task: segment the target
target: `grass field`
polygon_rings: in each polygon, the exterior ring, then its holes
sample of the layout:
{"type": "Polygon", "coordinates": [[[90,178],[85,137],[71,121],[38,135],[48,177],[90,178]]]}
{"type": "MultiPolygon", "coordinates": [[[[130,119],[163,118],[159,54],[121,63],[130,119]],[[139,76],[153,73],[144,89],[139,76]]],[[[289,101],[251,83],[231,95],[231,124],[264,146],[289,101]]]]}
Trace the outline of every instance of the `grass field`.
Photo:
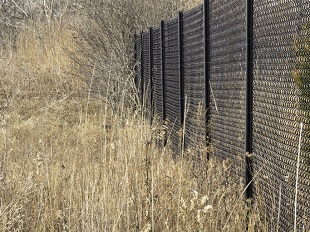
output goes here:
{"type": "Polygon", "coordinates": [[[103,98],[94,98],[83,81],[71,75],[72,63],[68,57],[66,49],[73,49],[71,31],[63,24],[52,24],[43,26],[34,25],[24,29],[17,39],[17,50],[2,50],[0,62],[0,231],[245,231],[247,224],[249,231],[264,231],[264,213],[256,205],[250,208],[244,200],[244,185],[242,181],[235,182],[230,175],[231,168],[228,162],[220,162],[213,159],[209,161],[203,159],[194,166],[190,161],[173,159],[168,148],[163,149],[155,145],[161,128],[155,125],[151,128],[143,119],[139,113],[124,107],[122,112],[112,113],[110,103],[103,98]]]}

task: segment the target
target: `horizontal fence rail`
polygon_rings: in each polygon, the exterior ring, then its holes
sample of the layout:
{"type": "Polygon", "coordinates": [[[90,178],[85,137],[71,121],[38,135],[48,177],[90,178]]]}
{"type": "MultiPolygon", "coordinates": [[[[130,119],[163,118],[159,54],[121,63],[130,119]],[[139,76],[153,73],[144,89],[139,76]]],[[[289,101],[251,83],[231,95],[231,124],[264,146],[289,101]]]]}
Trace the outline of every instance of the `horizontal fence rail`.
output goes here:
{"type": "Polygon", "coordinates": [[[272,1],[258,0],[243,1],[239,0],[205,0],[203,4],[185,12],[179,12],[178,17],[168,21],[162,21],[158,28],[154,28],[135,36],[135,80],[145,114],[151,120],[156,118],[166,124],[166,138],[177,156],[184,149],[189,153],[200,152],[202,148],[211,144],[214,149],[214,155],[221,159],[231,159],[234,169],[233,174],[237,180],[242,179],[247,187],[246,196],[255,200],[259,198],[268,222],[269,231],[310,231],[310,1],[306,0],[291,1],[285,0],[272,1]]]}

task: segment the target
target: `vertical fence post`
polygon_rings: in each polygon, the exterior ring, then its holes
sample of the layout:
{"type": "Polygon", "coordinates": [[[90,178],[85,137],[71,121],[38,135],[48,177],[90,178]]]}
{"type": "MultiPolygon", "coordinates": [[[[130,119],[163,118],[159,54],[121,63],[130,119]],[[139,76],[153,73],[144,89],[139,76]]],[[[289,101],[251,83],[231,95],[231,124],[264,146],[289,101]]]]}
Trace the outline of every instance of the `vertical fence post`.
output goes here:
{"type": "Polygon", "coordinates": [[[203,13],[203,17],[204,17],[203,21],[204,41],[204,86],[205,89],[204,94],[204,101],[205,119],[205,123],[206,145],[209,146],[210,144],[210,128],[208,128],[210,125],[210,108],[209,110],[210,104],[210,34],[209,27],[210,29],[209,20],[209,0],[204,0],[203,13]]]}
{"type": "Polygon", "coordinates": [[[179,12],[178,25],[179,32],[178,41],[178,49],[179,55],[178,53],[179,59],[179,95],[180,93],[179,101],[180,107],[179,105],[180,111],[180,121],[182,126],[184,122],[184,74],[183,55],[183,13],[181,12],[179,12]]]}
{"type": "Polygon", "coordinates": [[[133,65],[134,69],[134,80],[135,88],[137,89],[138,78],[137,77],[137,65],[138,61],[137,50],[137,34],[134,34],[134,55],[133,59],[134,58],[133,62],[134,66],[133,65]]]}
{"type": "MultiPolygon", "coordinates": [[[[162,19],[160,26],[160,36],[161,42],[160,40],[161,52],[161,77],[162,103],[162,118],[164,125],[166,122],[166,88],[165,69],[165,31],[164,26],[165,28],[165,23],[162,19]]],[[[167,144],[167,133],[166,129],[164,129],[164,133],[163,144],[164,148],[167,144]]]]}
{"type": "MultiPolygon", "coordinates": [[[[139,78],[140,70],[138,68],[138,63],[141,63],[141,59],[140,55],[142,54],[138,54],[138,42],[139,34],[135,34],[134,37],[134,82],[136,90],[138,95],[137,94],[138,99],[136,100],[140,100],[140,93],[139,78]]],[[[140,45],[140,49],[141,51],[141,47],[140,45]]]]}
{"type": "MultiPolygon", "coordinates": [[[[182,129],[183,131],[184,125],[184,111],[185,106],[184,101],[184,71],[183,52],[184,54],[183,47],[183,13],[181,12],[179,12],[178,19],[178,45],[179,69],[179,90],[180,98],[179,96],[180,112],[180,121],[182,129]]],[[[181,154],[183,157],[183,150],[185,146],[185,138],[183,135],[181,138],[181,154]]],[[[185,133],[184,130],[183,133],[185,133]]]]}
{"type": "Polygon", "coordinates": [[[140,53],[140,63],[141,61],[140,66],[140,95],[141,99],[140,99],[142,107],[143,107],[144,103],[144,75],[143,62],[144,64],[143,55],[143,32],[141,32],[140,35],[140,48],[141,46],[140,53]]]}
{"type": "Polygon", "coordinates": [[[154,109],[153,98],[153,62],[153,30],[150,26],[149,31],[149,79],[149,104],[151,104],[147,107],[149,107],[150,118],[150,122],[152,125],[154,109]]]}
{"type": "Polygon", "coordinates": [[[252,153],[253,149],[252,146],[253,114],[252,116],[253,108],[253,0],[247,0],[247,16],[246,22],[247,38],[246,61],[246,186],[248,186],[246,190],[246,198],[253,198],[253,185],[252,180],[253,166],[252,153]]]}
{"type": "Polygon", "coordinates": [[[162,20],[160,25],[161,43],[161,78],[162,96],[162,120],[165,121],[166,119],[166,101],[165,84],[165,46],[164,25],[164,21],[162,20]]]}

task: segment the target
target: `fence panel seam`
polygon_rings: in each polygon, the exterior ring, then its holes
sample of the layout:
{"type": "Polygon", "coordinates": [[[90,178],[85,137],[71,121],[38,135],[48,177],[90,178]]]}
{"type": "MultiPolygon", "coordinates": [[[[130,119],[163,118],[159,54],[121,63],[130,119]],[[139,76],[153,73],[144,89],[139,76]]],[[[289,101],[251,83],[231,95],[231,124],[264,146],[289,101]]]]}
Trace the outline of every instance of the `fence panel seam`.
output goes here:
{"type": "Polygon", "coordinates": [[[183,53],[183,13],[181,12],[179,12],[178,26],[179,28],[179,42],[178,40],[179,46],[178,45],[179,53],[179,79],[180,97],[180,101],[179,99],[180,107],[180,120],[182,127],[184,123],[184,76],[183,53]]]}
{"type": "Polygon", "coordinates": [[[253,117],[252,113],[253,109],[253,0],[247,0],[247,16],[246,22],[247,38],[246,71],[246,158],[246,186],[248,186],[246,192],[246,198],[252,198],[253,194],[253,189],[252,176],[253,172],[252,149],[252,139],[253,117]]]}

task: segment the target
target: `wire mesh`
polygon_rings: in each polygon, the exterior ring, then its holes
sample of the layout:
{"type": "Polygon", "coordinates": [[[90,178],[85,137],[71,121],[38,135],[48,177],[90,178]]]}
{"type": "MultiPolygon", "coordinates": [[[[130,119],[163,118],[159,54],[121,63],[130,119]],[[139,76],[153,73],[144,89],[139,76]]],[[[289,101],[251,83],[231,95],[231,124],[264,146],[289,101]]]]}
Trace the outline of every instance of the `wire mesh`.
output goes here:
{"type": "Polygon", "coordinates": [[[219,0],[210,1],[210,57],[211,61],[210,68],[210,84],[211,100],[210,112],[211,120],[211,143],[215,149],[215,155],[222,158],[230,158],[235,161],[236,165],[235,172],[240,176],[244,177],[245,169],[244,155],[245,153],[245,122],[246,110],[245,112],[246,101],[245,97],[246,93],[245,87],[246,83],[246,1],[238,0],[223,1],[219,0]]]}
{"type": "Polygon", "coordinates": [[[186,99],[185,102],[185,142],[187,147],[191,150],[202,146],[205,140],[204,98],[204,28],[203,5],[201,5],[183,14],[183,46],[184,76],[184,94],[186,99]]]}
{"type": "MultiPolygon", "coordinates": [[[[253,173],[255,184],[254,196],[262,205],[268,220],[268,231],[292,231],[296,214],[297,231],[310,231],[310,70],[310,0],[284,0],[274,1],[254,0],[253,27],[253,100],[253,127],[253,173]],[[297,158],[300,150],[300,165],[297,172],[297,158]],[[304,124],[301,132],[300,128],[300,122],[304,124]],[[296,196],[296,181],[298,189],[296,196]]],[[[179,51],[179,26],[178,18],[166,22],[164,28],[164,48],[161,48],[161,29],[153,29],[153,68],[150,67],[150,54],[149,33],[143,33],[143,40],[136,39],[136,59],[143,62],[136,64],[136,79],[142,82],[145,99],[145,105],[149,107],[150,79],[152,70],[154,89],[154,104],[156,114],[162,114],[163,104],[162,100],[163,87],[165,93],[167,118],[169,122],[168,130],[174,152],[179,153],[181,121],[180,116],[180,66],[184,72],[184,93],[187,98],[187,115],[185,119],[185,141],[190,147],[204,142],[204,114],[200,115],[205,90],[204,49],[203,6],[201,5],[183,14],[183,53],[179,51]],[[164,72],[165,86],[162,86],[162,74],[161,59],[164,54],[164,72]],[[183,59],[183,65],[178,63],[183,59]],[[139,56],[141,50],[143,55],[139,56]]],[[[244,178],[245,174],[246,96],[246,55],[247,44],[246,1],[236,0],[213,0],[209,2],[210,32],[210,91],[211,143],[215,149],[215,155],[223,159],[230,158],[234,161],[236,176],[244,178]]]]}
{"type": "Polygon", "coordinates": [[[165,39],[165,83],[166,109],[167,119],[169,119],[168,136],[170,132],[170,139],[172,143],[173,150],[178,154],[179,151],[180,139],[181,138],[179,132],[181,128],[180,109],[180,91],[179,87],[180,83],[179,76],[179,53],[178,42],[179,34],[178,21],[178,17],[172,20],[165,23],[164,31],[165,39]]]}
{"type": "Polygon", "coordinates": [[[162,85],[161,64],[161,51],[162,53],[161,46],[161,32],[160,28],[157,28],[153,30],[153,70],[154,96],[154,111],[158,118],[161,119],[162,117],[162,89],[162,85]]]}
{"type": "Polygon", "coordinates": [[[140,98],[140,100],[142,96],[141,85],[141,53],[142,49],[141,42],[141,37],[139,36],[137,36],[135,40],[135,75],[135,86],[138,92],[140,98]]]}
{"type": "Polygon", "coordinates": [[[303,58],[299,61],[296,55],[296,48],[299,38],[306,38],[306,32],[302,29],[309,19],[309,1],[272,1],[254,0],[254,62],[253,93],[254,97],[253,108],[253,142],[254,160],[253,167],[257,177],[255,192],[256,196],[260,196],[265,206],[267,216],[271,230],[277,228],[281,231],[293,231],[295,212],[294,210],[297,162],[300,128],[300,122],[304,122],[304,128],[299,176],[297,206],[297,223],[298,231],[305,231],[309,230],[310,201],[309,166],[306,161],[309,157],[309,150],[306,146],[309,141],[309,108],[303,106],[310,104],[309,91],[309,71],[310,63],[303,58]],[[308,79],[306,86],[298,88],[297,80],[298,72],[304,73],[306,71],[297,65],[301,62],[307,65],[308,79]],[[302,89],[306,90],[306,95],[302,96],[302,89]],[[304,101],[301,99],[305,96],[304,101]]]}
{"type": "Polygon", "coordinates": [[[142,62],[143,76],[142,80],[143,90],[143,101],[144,111],[148,119],[150,116],[151,107],[150,94],[150,87],[151,89],[150,82],[151,75],[150,58],[150,36],[149,32],[144,32],[142,36],[142,47],[143,51],[142,56],[142,62]]]}

